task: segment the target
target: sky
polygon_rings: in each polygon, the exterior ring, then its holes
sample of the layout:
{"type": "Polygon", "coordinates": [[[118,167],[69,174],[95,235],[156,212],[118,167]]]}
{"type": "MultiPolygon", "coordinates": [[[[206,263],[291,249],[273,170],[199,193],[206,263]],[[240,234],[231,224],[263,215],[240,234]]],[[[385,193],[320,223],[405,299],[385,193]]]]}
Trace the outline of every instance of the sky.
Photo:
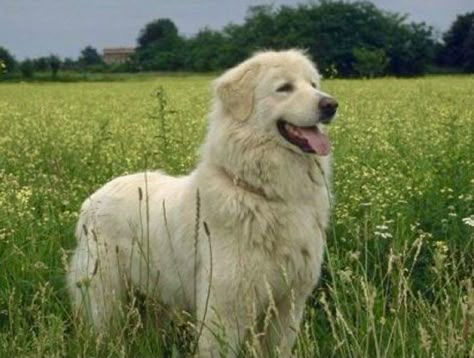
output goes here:
{"type": "MultiPolygon", "coordinates": [[[[19,60],[54,54],[64,57],[77,58],[84,47],[91,45],[101,52],[104,47],[134,47],[140,30],[149,22],[158,18],[170,18],[177,26],[182,35],[192,35],[202,28],[207,27],[218,30],[230,22],[242,24],[248,7],[252,5],[271,4],[277,7],[281,5],[295,6],[300,3],[307,3],[307,0],[123,0],[0,0],[0,46],[5,47],[19,60]]],[[[458,14],[474,11],[474,0],[372,0],[374,4],[381,9],[409,15],[409,20],[426,23],[434,27],[438,34],[447,30],[458,14]]]]}

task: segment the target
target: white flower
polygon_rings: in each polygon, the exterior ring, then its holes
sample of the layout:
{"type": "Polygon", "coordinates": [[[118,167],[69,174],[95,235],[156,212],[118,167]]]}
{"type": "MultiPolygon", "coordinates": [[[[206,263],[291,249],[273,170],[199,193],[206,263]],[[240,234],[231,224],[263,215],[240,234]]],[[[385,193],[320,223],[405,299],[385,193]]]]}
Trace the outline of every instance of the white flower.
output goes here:
{"type": "Polygon", "coordinates": [[[473,227],[474,227],[474,215],[472,215],[470,216],[462,219],[462,220],[465,224],[470,226],[473,227]]]}

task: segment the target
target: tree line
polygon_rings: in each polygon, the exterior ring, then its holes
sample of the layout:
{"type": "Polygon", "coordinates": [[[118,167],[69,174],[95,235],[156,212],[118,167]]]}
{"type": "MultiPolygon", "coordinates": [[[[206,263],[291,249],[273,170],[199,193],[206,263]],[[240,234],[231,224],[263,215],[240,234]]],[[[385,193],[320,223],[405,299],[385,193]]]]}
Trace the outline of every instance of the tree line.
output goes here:
{"type": "Polygon", "coordinates": [[[27,60],[17,63],[7,50],[0,48],[0,72],[19,71],[26,77],[33,76],[34,71],[43,71],[49,69],[54,77],[59,69],[74,70],[130,72],[141,71],[193,71],[200,72],[217,71],[230,67],[243,60],[256,51],[263,49],[281,49],[293,47],[305,48],[316,61],[324,75],[331,77],[373,77],[386,75],[403,76],[421,75],[434,67],[458,71],[474,72],[474,12],[458,16],[450,28],[442,37],[442,41],[435,38],[433,29],[425,23],[408,22],[406,16],[381,10],[369,2],[326,1],[304,4],[295,7],[286,6],[276,7],[264,5],[249,7],[244,24],[229,24],[220,31],[204,28],[191,37],[182,36],[171,19],[158,19],[147,24],[138,34],[136,52],[125,64],[106,66],[97,50],[89,46],[82,50],[78,60],[66,59],[62,61],[56,56],[27,60]]]}

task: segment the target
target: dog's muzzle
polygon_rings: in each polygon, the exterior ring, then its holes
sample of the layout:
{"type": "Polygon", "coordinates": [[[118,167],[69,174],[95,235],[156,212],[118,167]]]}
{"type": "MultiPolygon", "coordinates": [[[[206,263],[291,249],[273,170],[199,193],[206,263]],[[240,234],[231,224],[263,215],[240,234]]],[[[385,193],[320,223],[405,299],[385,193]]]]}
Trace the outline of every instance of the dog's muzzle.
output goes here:
{"type": "Polygon", "coordinates": [[[319,101],[318,105],[318,109],[320,114],[319,117],[319,121],[324,124],[329,124],[334,117],[336,113],[338,107],[338,103],[334,98],[330,97],[324,97],[319,101]]]}

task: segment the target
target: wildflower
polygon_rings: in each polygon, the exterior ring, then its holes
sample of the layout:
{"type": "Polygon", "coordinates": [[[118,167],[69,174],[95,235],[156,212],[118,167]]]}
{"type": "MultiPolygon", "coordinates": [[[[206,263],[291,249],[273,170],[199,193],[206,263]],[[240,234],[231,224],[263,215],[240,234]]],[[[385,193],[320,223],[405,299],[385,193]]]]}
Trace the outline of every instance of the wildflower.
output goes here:
{"type": "Polygon", "coordinates": [[[343,270],[340,270],[338,273],[339,276],[342,282],[348,283],[352,281],[352,275],[353,273],[351,269],[347,267],[343,270]]]}
{"type": "Polygon", "coordinates": [[[48,268],[44,262],[39,261],[34,264],[34,268],[37,270],[47,269],[48,268]]]}
{"type": "Polygon", "coordinates": [[[386,232],[375,231],[375,233],[374,231],[375,236],[381,237],[383,239],[392,238],[392,235],[390,233],[386,232]]]}
{"type": "Polygon", "coordinates": [[[474,215],[472,215],[468,217],[462,219],[463,223],[469,226],[474,227],[474,215]]]}
{"type": "Polygon", "coordinates": [[[351,252],[350,252],[349,256],[350,260],[354,261],[358,261],[360,257],[361,253],[360,251],[353,251],[351,252]]]}
{"type": "Polygon", "coordinates": [[[392,234],[389,233],[388,230],[389,229],[387,225],[383,224],[381,225],[377,225],[376,227],[376,231],[374,232],[375,236],[380,237],[383,239],[385,239],[392,238],[392,234]]]}
{"type": "Polygon", "coordinates": [[[446,260],[448,256],[448,251],[449,251],[448,247],[445,242],[440,241],[436,241],[434,244],[435,248],[434,257],[434,266],[433,268],[435,272],[439,273],[443,271],[443,270],[446,265],[446,260]]]}

